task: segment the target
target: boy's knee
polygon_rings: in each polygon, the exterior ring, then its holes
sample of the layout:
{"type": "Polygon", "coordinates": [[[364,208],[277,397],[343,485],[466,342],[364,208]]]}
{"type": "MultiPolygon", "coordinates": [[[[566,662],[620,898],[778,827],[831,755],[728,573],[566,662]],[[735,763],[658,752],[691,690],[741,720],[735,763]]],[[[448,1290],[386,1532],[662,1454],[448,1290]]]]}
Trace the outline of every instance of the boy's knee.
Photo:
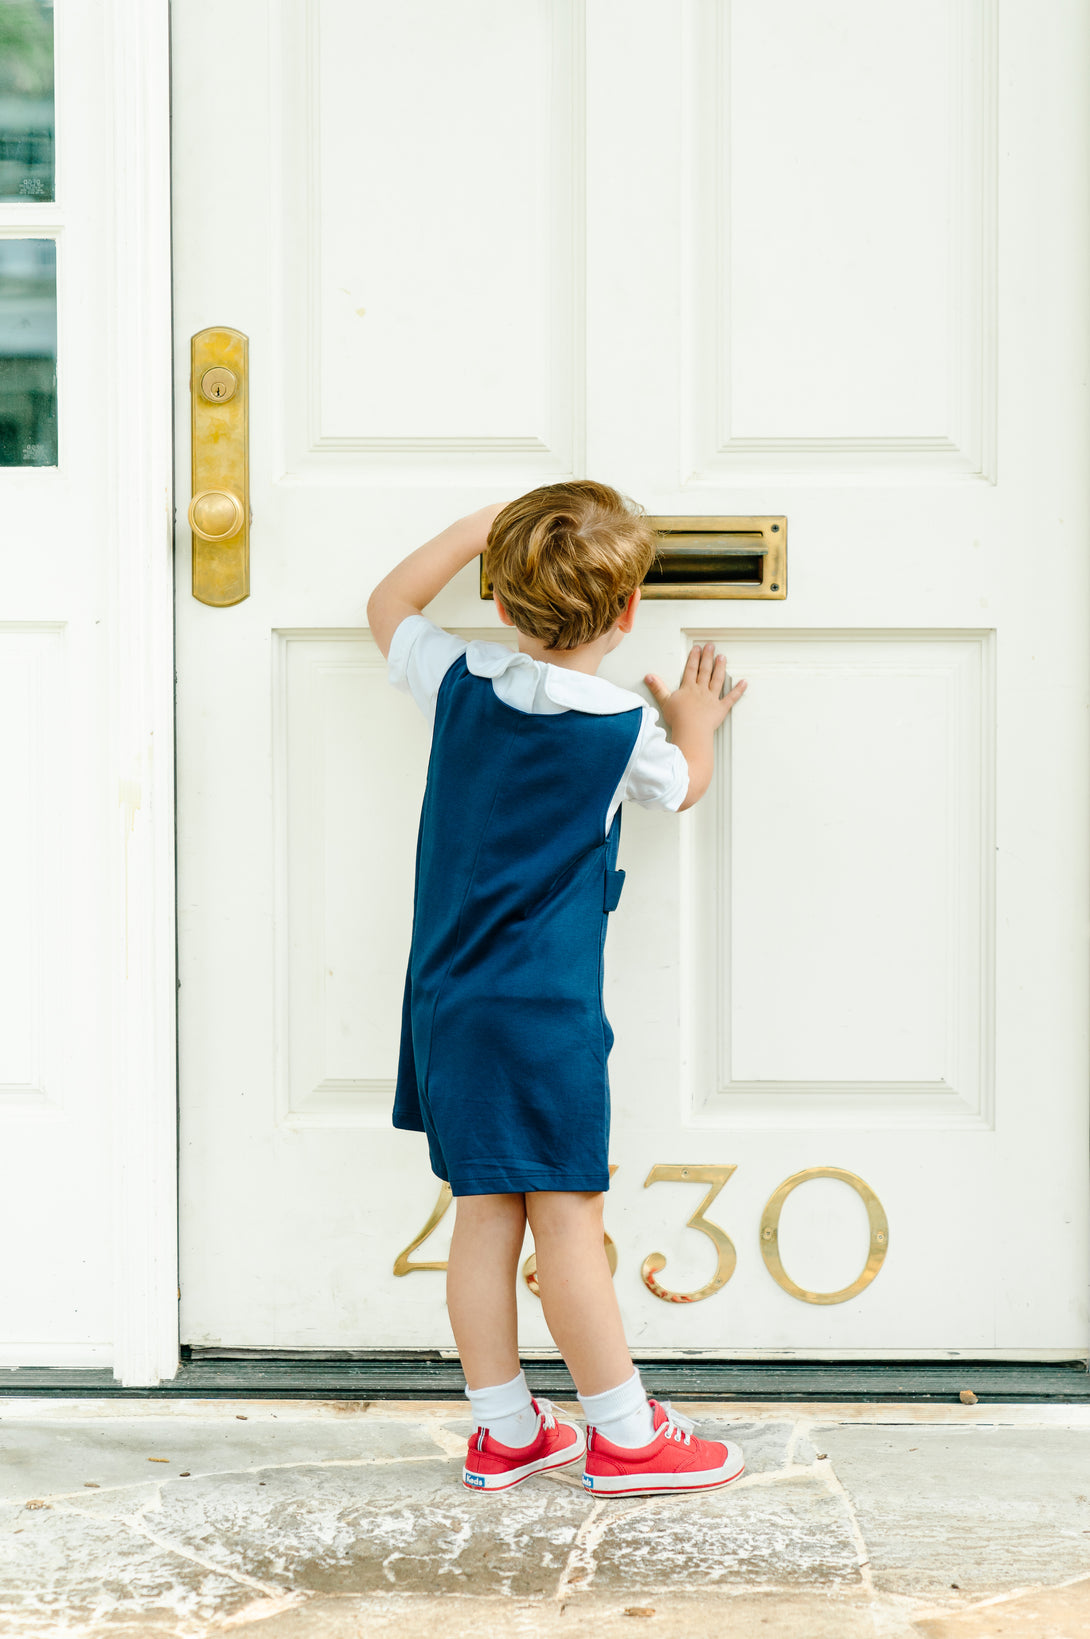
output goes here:
{"type": "Polygon", "coordinates": [[[526,1224],[526,1208],[525,1197],[520,1193],[506,1193],[504,1194],[468,1195],[455,1197],[456,1218],[461,1218],[463,1222],[517,1222],[526,1224]]]}
{"type": "Polygon", "coordinates": [[[526,1216],[532,1232],[536,1234],[539,1229],[545,1232],[576,1231],[589,1226],[601,1229],[605,1193],[546,1191],[525,1194],[526,1216]]]}

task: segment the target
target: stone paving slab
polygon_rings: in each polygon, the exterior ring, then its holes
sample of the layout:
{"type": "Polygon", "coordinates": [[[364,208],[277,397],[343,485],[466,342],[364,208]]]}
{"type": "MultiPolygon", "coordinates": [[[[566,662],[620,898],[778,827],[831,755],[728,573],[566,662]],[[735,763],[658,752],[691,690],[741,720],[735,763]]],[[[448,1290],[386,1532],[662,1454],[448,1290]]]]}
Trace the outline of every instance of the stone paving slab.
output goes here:
{"type": "Polygon", "coordinates": [[[460,1484],[460,1462],[450,1458],[386,1466],[267,1469],[258,1475],[230,1474],[166,1486],[153,1517],[156,1536],[177,1548],[286,1591],[356,1594],[390,1590],[533,1596],[554,1592],[578,1531],[593,1504],[584,1491],[543,1476],[501,1495],[481,1497],[460,1484]]]}
{"type": "Polygon", "coordinates": [[[921,1639],[1017,1639],[1090,1639],[1090,1578],[1071,1585],[1038,1590],[982,1605],[955,1615],[917,1621],[916,1630],[921,1639]]]}
{"type": "Polygon", "coordinates": [[[684,1598],[705,1596],[714,1589],[775,1586],[785,1590],[821,1587],[835,1594],[860,1584],[859,1557],[845,1504],[815,1475],[800,1473],[774,1485],[737,1482],[723,1489],[691,1496],[631,1501],[624,1510],[605,1500],[587,1533],[594,1547],[584,1578],[576,1565],[569,1574],[568,1585],[589,1597],[621,1597],[638,1604],[660,1593],[684,1598]]]}
{"type": "Polygon", "coordinates": [[[359,1419],[318,1425],[276,1421],[255,1423],[228,1410],[215,1419],[195,1424],[163,1419],[81,1421],[67,1426],[0,1421],[0,1501],[23,1501],[31,1497],[175,1478],[188,1471],[190,1476],[295,1463],[409,1458],[446,1455],[428,1427],[400,1420],[359,1419]]]}
{"type": "Polygon", "coordinates": [[[869,1554],[871,1574],[877,1587],[918,1595],[950,1590],[977,1593],[1063,1580],[1090,1569],[1090,1430],[907,1427],[894,1429],[829,1426],[812,1432],[848,1495],[869,1554]]]}
{"type": "MultiPolygon", "coordinates": [[[[262,1621],[231,1628],[232,1639],[396,1639],[536,1639],[566,1639],[594,1635],[599,1639],[761,1639],[877,1639],[872,1609],[866,1597],[834,1600],[823,1594],[751,1594],[648,1605],[599,1602],[585,1608],[545,1601],[432,1599],[380,1596],[366,1601],[323,1599],[262,1621]]],[[[902,1639],[899,1629],[882,1630],[882,1639],[902,1639]]]]}
{"type": "Polygon", "coordinates": [[[268,1608],[268,1592],[201,1561],[181,1555],[139,1530],[122,1526],[107,1516],[97,1518],[49,1506],[30,1510],[5,1504],[0,1510],[0,1630],[6,1636],[81,1635],[87,1633],[199,1636],[227,1620],[247,1618],[268,1608]]]}

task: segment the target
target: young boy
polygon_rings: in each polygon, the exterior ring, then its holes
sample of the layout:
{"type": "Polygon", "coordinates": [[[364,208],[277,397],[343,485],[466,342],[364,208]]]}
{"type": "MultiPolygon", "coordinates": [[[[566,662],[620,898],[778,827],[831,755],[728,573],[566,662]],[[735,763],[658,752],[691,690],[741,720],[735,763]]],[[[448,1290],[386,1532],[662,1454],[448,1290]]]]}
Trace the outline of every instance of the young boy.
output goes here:
{"type": "Polygon", "coordinates": [[[670,731],[672,744],[642,698],[595,675],[604,657],[631,631],[657,539],[643,512],[609,486],[586,480],[553,484],[461,519],[403,560],[376,588],[367,604],[370,629],[389,662],[390,681],[411,694],[434,727],[418,842],[413,929],[393,1125],[427,1133],[433,1172],[450,1182],[457,1209],[447,1272],[447,1305],[476,1425],[462,1474],[467,1487],[491,1492],[586,1456],[584,1484],[590,1492],[621,1495],[683,1491],[726,1484],[743,1471],[736,1446],[695,1438],[692,1422],[646,1396],[627,1348],[604,1244],[603,1203],[608,1184],[609,1092],[606,1061],[614,1037],[602,1009],[603,948],[608,914],[618,901],[624,873],[616,868],[622,800],[683,811],[703,796],[713,772],[714,734],[746,687],[743,679],[724,698],[725,660],[710,643],[692,648],[676,691],[651,674],[644,679],[670,731]],[[586,1420],[586,1436],[544,1399],[532,1400],[518,1362],[515,1285],[527,1222],[533,1235],[544,1319],[572,1375],[586,1420]],[[518,647],[460,640],[423,617],[424,607],[483,550],[500,620],[517,632],[518,647]]]}

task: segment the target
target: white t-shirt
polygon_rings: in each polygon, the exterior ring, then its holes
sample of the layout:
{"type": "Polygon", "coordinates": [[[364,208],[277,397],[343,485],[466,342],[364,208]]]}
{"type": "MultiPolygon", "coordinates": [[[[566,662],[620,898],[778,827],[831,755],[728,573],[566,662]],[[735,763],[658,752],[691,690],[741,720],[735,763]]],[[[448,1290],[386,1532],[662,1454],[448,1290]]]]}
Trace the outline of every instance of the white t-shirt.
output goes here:
{"type": "Polygon", "coordinates": [[[644,807],[662,807],[675,812],[688,793],[689,769],[681,750],[668,742],[656,711],[635,694],[599,677],[544,662],[499,643],[475,640],[469,643],[417,614],[401,621],[392,638],[388,659],[388,681],[412,696],[432,726],[439,687],[450,665],[464,653],[470,673],[491,679],[496,694],[505,704],[528,713],[556,714],[573,709],[602,716],[641,708],[643,717],[631,757],[609,807],[605,825],[607,834],[621,801],[630,800],[644,807]]]}

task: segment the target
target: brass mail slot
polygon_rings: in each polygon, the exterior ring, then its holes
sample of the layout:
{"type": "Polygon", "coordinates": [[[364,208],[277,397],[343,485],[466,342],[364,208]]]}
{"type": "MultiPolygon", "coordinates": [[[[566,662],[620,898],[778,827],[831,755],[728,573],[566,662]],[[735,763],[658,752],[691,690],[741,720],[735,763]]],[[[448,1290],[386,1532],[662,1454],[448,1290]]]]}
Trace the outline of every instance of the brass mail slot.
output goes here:
{"type": "MultiPolygon", "coordinates": [[[[649,518],[660,538],[659,553],[642,587],[643,597],[665,599],[783,599],[786,595],[786,516],[672,516],[649,518]]],[[[485,574],[482,554],[480,572],[480,597],[491,599],[492,587],[485,574]]]]}
{"type": "Polygon", "coordinates": [[[652,517],[651,521],[660,535],[660,551],[642,587],[643,595],[650,598],[781,599],[786,596],[786,516],[708,517],[652,517]]]}

